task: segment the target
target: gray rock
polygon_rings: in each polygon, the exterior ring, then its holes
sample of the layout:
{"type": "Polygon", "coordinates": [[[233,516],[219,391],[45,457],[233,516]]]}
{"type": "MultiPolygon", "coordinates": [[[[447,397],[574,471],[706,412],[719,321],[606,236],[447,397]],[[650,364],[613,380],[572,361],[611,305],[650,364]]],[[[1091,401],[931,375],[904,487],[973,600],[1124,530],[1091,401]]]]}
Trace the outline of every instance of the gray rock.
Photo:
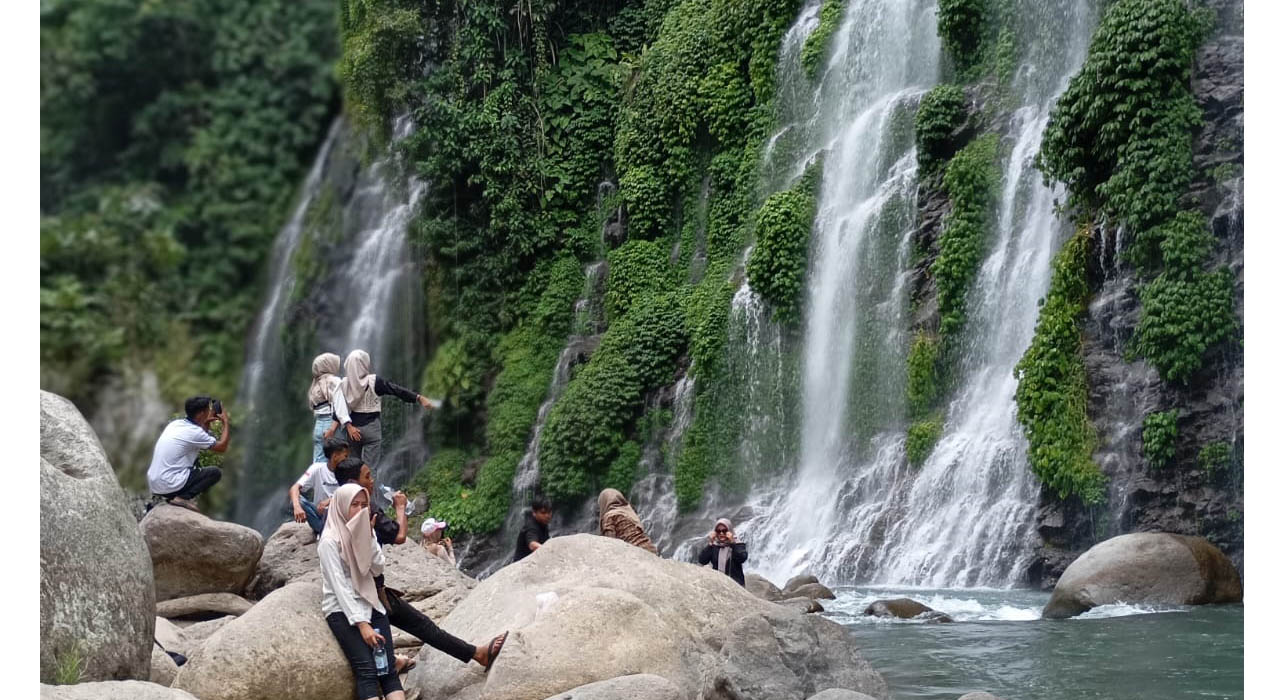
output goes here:
{"type": "Polygon", "coordinates": [[[816,583],[820,583],[816,577],[811,574],[802,574],[793,577],[786,582],[782,589],[784,593],[789,595],[801,586],[816,583]]]}
{"type": "Polygon", "coordinates": [[[292,582],[307,581],[319,583],[321,579],[319,561],[316,552],[316,537],[308,524],[291,522],[282,523],[266,541],[254,575],[247,587],[246,596],[259,601],[273,591],[292,582]]]}
{"type": "Polygon", "coordinates": [[[223,592],[241,594],[256,568],[263,549],[263,537],[253,529],[233,523],[218,521],[184,508],[170,505],[159,505],[146,515],[139,525],[150,552],[155,574],[156,600],[162,601],[205,593],[223,592]]]}
{"type": "Polygon", "coordinates": [[[745,584],[748,591],[759,598],[770,601],[778,601],[784,598],[783,591],[762,576],[751,573],[745,574],[745,584]]]}
{"type": "Polygon", "coordinates": [[[154,640],[167,650],[185,654],[181,649],[184,645],[184,635],[182,629],[168,620],[162,617],[155,617],[154,640]]]}
{"type": "Polygon", "coordinates": [[[150,682],[167,687],[172,685],[178,671],[178,667],[172,658],[158,645],[153,645],[151,659],[150,682]]]}
{"type": "Polygon", "coordinates": [[[133,680],[118,681],[91,682],[72,685],[40,685],[40,700],[201,700],[187,692],[153,683],[133,680]]]}
{"type": "Polygon", "coordinates": [[[259,700],[264,697],[279,700],[348,700],[355,697],[355,685],[349,665],[320,611],[321,589],[315,584],[298,582],[273,592],[245,614],[228,622],[211,636],[180,670],[173,685],[205,700],[259,700]]]}
{"type": "Polygon", "coordinates": [[[807,583],[793,588],[789,587],[785,592],[785,596],[789,598],[793,597],[802,596],[817,599],[824,599],[833,600],[837,597],[829,588],[820,583],[807,583]]]}
{"type": "Polygon", "coordinates": [[[957,699],[959,700],[1003,700],[1003,699],[990,693],[983,691],[969,692],[957,699]]]}
{"type": "Polygon", "coordinates": [[[1069,566],[1060,579],[1042,613],[1043,618],[1056,619],[1074,616],[1100,605],[1123,602],[1128,603],[1187,605],[1241,602],[1242,592],[1239,574],[1223,553],[1203,538],[1163,533],[1136,533],[1115,537],[1094,546],[1069,566]]]}
{"type": "Polygon", "coordinates": [[[953,622],[952,617],[909,598],[899,598],[873,601],[862,614],[885,618],[891,617],[905,619],[918,619],[923,618],[931,622],[953,622]]]}
{"type": "Polygon", "coordinates": [[[70,400],[42,390],[40,398],[40,510],[46,517],[40,518],[40,680],[52,681],[57,661],[77,652],[84,663],[82,680],[148,679],[153,641],[155,596],[150,559],[124,494],[95,434],[70,400]]]}
{"type": "Polygon", "coordinates": [[[180,646],[176,648],[166,646],[167,650],[183,654],[189,658],[195,655],[203,646],[207,639],[232,620],[236,619],[233,615],[210,620],[191,623],[181,627],[181,637],[180,646]]]}
{"type": "Polygon", "coordinates": [[[634,674],[654,674],[674,683],[683,698],[718,700],[747,697],[769,700],[771,696],[750,693],[763,687],[777,689],[781,697],[801,698],[828,687],[845,687],[885,696],[884,681],[858,656],[848,631],[836,623],[760,600],[719,572],[684,562],[660,559],[617,540],[585,534],[554,538],[531,556],[481,581],[439,625],[462,639],[480,643],[508,629],[511,633],[499,659],[486,675],[477,664],[464,665],[427,646],[421,652],[418,666],[408,675],[405,687],[425,700],[466,700],[470,699],[539,700],[588,684],[634,674]],[[778,679],[767,681],[765,669],[780,663],[788,672],[778,679]]]}
{"type": "Polygon", "coordinates": [[[803,596],[792,597],[781,601],[776,601],[782,606],[797,610],[802,613],[817,613],[822,612],[826,609],[814,599],[803,596]]]}
{"type": "Polygon", "coordinates": [[[831,688],[818,693],[808,698],[808,700],[875,700],[872,697],[862,693],[839,688],[831,688]]]}
{"type": "Polygon", "coordinates": [[[237,616],[245,613],[252,607],[252,603],[237,595],[230,593],[207,593],[159,602],[156,606],[156,614],[163,618],[175,618],[213,613],[237,616]]]}
{"type": "Polygon", "coordinates": [[[633,674],[587,684],[549,698],[545,700],[684,700],[680,688],[670,681],[660,676],[649,674],[633,674]]]}

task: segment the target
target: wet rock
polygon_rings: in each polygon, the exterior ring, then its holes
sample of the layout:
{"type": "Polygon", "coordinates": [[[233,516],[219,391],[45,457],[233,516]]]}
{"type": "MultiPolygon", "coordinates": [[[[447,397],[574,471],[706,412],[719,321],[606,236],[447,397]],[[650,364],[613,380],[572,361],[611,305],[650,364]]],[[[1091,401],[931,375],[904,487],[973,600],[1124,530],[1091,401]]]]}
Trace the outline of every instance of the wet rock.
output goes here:
{"type": "Polygon", "coordinates": [[[237,595],[229,593],[207,593],[159,602],[156,606],[156,616],[169,619],[194,616],[215,617],[226,615],[238,616],[245,613],[252,607],[252,603],[237,595]]]}
{"type": "Polygon", "coordinates": [[[833,600],[837,597],[831,590],[821,583],[808,583],[794,587],[788,587],[784,593],[789,597],[794,597],[801,596],[816,599],[822,599],[833,600]]]}
{"type": "Polygon", "coordinates": [[[633,674],[603,681],[587,684],[549,698],[545,700],[684,700],[679,687],[670,681],[660,676],[649,674],[633,674]]]}
{"type": "Polygon", "coordinates": [[[749,573],[745,575],[745,582],[747,590],[759,598],[771,601],[778,601],[783,599],[784,595],[782,591],[769,581],[763,577],[756,574],[749,573]]]}
{"type": "Polygon", "coordinates": [[[1119,603],[1186,605],[1241,602],[1242,596],[1240,578],[1234,567],[1221,551],[1203,538],[1164,533],[1136,533],[1112,538],[1093,547],[1069,566],[1062,576],[1042,614],[1043,618],[1056,619],[1074,616],[1100,605],[1119,603]]]}
{"type": "Polygon", "coordinates": [[[803,585],[820,583],[816,577],[811,574],[800,574],[789,579],[783,587],[783,593],[789,596],[798,588],[803,585]]]}
{"type": "Polygon", "coordinates": [[[76,653],[85,663],[82,679],[86,681],[149,678],[153,641],[155,596],[150,558],[124,494],[94,432],[72,403],[64,398],[42,390],[40,397],[40,511],[48,517],[40,517],[40,680],[51,681],[58,661],[76,653]]]}
{"type": "Polygon", "coordinates": [[[156,683],[131,680],[121,681],[90,682],[73,685],[40,685],[40,700],[203,700],[181,690],[167,687],[156,683]]]}
{"type": "Polygon", "coordinates": [[[907,598],[897,598],[873,601],[864,611],[864,615],[886,618],[891,617],[903,619],[922,619],[926,621],[942,623],[954,621],[951,617],[914,600],[907,598]]]}
{"type": "Polygon", "coordinates": [[[150,552],[155,574],[156,600],[162,601],[205,593],[242,593],[254,572],[263,551],[263,538],[255,530],[237,524],[219,521],[178,506],[161,505],[152,509],[139,525],[150,552]]]}
{"type": "Polygon", "coordinates": [[[779,605],[799,611],[806,614],[823,612],[826,609],[814,599],[803,596],[799,596],[779,601],[777,601],[779,605]]]}
{"type": "Polygon", "coordinates": [[[969,692],[957,699],[959,700],[1003,700],[1003,699],[990,693],[983,691],[969,692]]]}
{"type": "Polygon", "coordinates": [[[863,693],[837,688],[831,688],[811,696],[806,700],[874,700],[874,698],[863,693]]]}

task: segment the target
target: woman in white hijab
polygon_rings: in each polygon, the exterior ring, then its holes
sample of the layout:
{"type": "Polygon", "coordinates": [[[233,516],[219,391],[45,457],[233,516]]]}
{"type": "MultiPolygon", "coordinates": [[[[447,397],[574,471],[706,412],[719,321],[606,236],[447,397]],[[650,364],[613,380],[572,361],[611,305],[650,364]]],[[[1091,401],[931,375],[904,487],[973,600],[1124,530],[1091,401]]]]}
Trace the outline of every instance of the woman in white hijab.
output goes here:
{"type": "Polygon", "coordinates": [[[381,449],[381,396],[392,395],[407,403],[417,403],[425,408],[434,409],[439,404],[411,390],[371,373],[369,354],[364,350],[356,349],[349,354],[345,362],[345,376],[334,395],[342,404],[341,409],[335,408],[335,420],[346,430],[350,443],[350,456],[361,459],[376,475],[381,449]]]}
{"type": "Polygon", "coordinates": [[[381,573],[384,562],[383,552],[373,535],[367,491],[356,483],[340,486],[334,494],[317,550],[323,576],[322,611],[330,628],[347,658],[355,677],[358,700],[370,700],[384,696],[389,700],[404,700],[405,696],[395,668],[392,654],[390,625],[385,608],[378,595],[374,577],[381,573]]]}
{"type": "MultiPolygon", "coordinates": [[[[312,369],[313,376],[308,392],[308,401],[315,418],[313,433],[313,463],[324,461],[323,448],[324,440],[332,436],[338,426],[334,418],[336,411],[334,404],[343,400],[341,393],[335,391],[342,381],[338,374],[340,367],[340,357],[333,353],[323,353],[313,358],[312,369]]],[[[344,404],[340,413],[346,415],[347,411],[344,404]]]]}

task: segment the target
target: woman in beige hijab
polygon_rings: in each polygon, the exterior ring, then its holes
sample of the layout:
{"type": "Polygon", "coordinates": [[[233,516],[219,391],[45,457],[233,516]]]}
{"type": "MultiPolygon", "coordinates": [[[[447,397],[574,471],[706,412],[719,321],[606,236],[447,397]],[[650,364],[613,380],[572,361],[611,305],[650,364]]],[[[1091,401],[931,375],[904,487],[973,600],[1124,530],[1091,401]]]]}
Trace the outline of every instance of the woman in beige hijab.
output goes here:
{"type": "MultiPolygon", "coordinates": [[[[340,357],[333,353],[323,353],[313,358],[312,369],[313,376],[308,392],[308,401],[315,418],[313,433],[313,463],[324,461],[323,448],[324,440],[332,436],[338,426],[334,419],[335,412],[334,399],[341,401],[343,396],[334,390],[340,385],[341,379],[338,375],[340,368],[340,357]]],[[[344,405],[342,413],[347,413],[344,405]]]]}
{"type": "Polygon", "coordinates": [[[601,534],[606,537],[616,538],[655,554],[659,553],[645,532],[642,522],[623,494],[616,489],[606,488],[599,494],[598,503],[601,534]]]}
{"type": "Polygon", "coordinates": [[[347,484],[338,488],[334,494],[317,550],[323,577],[321,611],[353,670],[359,700],[369,700],[384,696],[389,700],[404,700],[405,696],[398,676],[394,671],[390,625],[385,608],[378,595],[374,577],[382,572],[384,557],[372,530],[367,490],[356,484],[347,484]]]}
{"type": "Polygon", "coordinates": [[[381,396],[392,395],[407,403],[417,403],[425,408],[434,409],[439,404],[411,390],[371,373],[370,357],[367,352],[357,348],[348,355],[345,364],[345,376],[335,393],[335,420],[345,429],[350,441],[350,456],[360,459],[371,467],[376,477],[381,448],[381,396]]]}

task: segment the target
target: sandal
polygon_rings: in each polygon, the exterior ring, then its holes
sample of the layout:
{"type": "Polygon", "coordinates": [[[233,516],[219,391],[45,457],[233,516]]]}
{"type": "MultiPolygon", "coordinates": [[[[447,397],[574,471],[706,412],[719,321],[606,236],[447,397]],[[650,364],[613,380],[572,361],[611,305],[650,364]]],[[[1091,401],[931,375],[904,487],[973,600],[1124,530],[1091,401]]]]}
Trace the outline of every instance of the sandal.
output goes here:
{"type": "Polygon", "coordinates": [[[504,646],[509,633],[508,630],[504,632],[491,640],[487,647],[487,658],[488,662],[485,667],[485,673],[488,673],[504,646]]]}
{"type": "Polygon", "coordinates": [[[403,665],[397,668],[397,674],[402,674],[407,673],[417,665],[416,659],[397,655],[396,660],[398,665],[400,661],[404,661],[403,665]]]}

